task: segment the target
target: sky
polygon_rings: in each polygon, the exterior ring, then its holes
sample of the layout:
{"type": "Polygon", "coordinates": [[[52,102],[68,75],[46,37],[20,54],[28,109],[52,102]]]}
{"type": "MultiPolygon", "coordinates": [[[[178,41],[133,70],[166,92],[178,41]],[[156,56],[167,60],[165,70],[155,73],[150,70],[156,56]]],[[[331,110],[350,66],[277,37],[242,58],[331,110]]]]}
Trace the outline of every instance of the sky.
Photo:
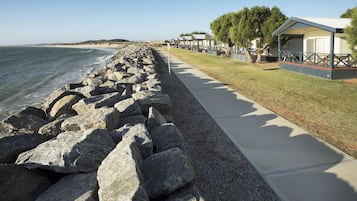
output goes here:
{"type": "Polygon", "coordinates": [[[219,16],[226,13],[238,11],[245,7],[262,6],[272,7],[277,6],[287,17],[310,17],[337,18],[349,8],[357,6],[357,0],[301,0],[297,1],[283,0],[171,0],[0,0],[0,46],[9,45],[35,44],[46,43],[64,43],[79,42],[87,40],[110,39],[118,38],[134,41],[163,40],[172,39],[183,33],[190,33],[194,31],[202,31],[210,33],[210,23],[219,16]]]}

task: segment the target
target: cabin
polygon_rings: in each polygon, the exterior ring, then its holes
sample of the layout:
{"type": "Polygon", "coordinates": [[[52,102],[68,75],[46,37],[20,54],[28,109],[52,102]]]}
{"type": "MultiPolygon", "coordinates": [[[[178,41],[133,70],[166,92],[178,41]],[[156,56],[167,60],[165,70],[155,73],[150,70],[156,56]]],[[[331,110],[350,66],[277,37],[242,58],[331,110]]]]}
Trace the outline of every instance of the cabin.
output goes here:
{"type": "Polygon", "coordinates": [[[192,34],[193,47],[192,47],[194,51],[201,52],[207,52],[211,47],[215,45],[215,41],[212,35],[210,35],[206,33],[201,33],[203,34],[192,34]]]}
{"type": "Polygon", "coordinates": [[[302,73],[329,79],[342,79],[357,78],[357,61],[352,59],[351,50],[346,40],[344,29],[350,25],[351,20],[346,18],[305,18],[291,17],[273,32],[273,35],[278,36],[278,54],[279,68],[302,73]],[[282,44],[283,37],[288,40],[286,44],[282,44]]]}

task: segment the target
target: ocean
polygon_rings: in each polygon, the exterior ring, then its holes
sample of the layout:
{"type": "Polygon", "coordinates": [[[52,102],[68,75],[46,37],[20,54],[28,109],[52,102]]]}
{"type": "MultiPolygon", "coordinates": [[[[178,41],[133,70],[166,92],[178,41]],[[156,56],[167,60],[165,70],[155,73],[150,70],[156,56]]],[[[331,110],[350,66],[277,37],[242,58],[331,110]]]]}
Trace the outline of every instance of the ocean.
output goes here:
{"type": "Polygon", "coordinates": [[[91,72],[104,66],[116,52],[116,50],[106,49],[87,49],[71,48],[49,47],[0,47],[0,121],[12,114],[19,111],[27,106],[41,102],[53,91],[64,86],[68,83],[80,81],[84,77],[91,72]]]}

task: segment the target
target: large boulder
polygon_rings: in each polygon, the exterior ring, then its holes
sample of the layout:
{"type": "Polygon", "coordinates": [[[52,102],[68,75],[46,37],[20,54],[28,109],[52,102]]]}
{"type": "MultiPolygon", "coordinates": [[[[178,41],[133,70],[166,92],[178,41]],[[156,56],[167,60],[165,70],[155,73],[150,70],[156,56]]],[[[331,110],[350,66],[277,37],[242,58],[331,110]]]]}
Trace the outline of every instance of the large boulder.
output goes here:
{"type": "Polygon", "coordinates": [[[123,138],[134,137],[135,140],[140,151],[141,155],[144,159],[153,154],[153,144],[150,136],[145,125],[138,123],[140,124],[135,124],[133,125],[127,124],[123,126],[118,129],[111,132],[110,134],[115,143],[116,143],[120,142],[123,138]]]}
{"type": "Polygon", "coordinates": [[[49,114],[54,104],[59,100],[65,96],[72,94],[74,94],[74,92],[68,91],[64,88],[60,88],[54,91],[47,97],[45,101],[42,105],[42,107],[46,113],[47,114],[49,114]]]}
{"type": "Polygon", "coordinates": [[[155,199],[163,196],[167,196],[179,189],[194,181],[195,175],[194,171],[188,158],[179,148],[173,148],[153,155],[144,160],[143,166],[143,170],[145,181],[145,188],[150,198],[151,199],[155,199]]]}
{"type": "Polygon", "coordinates": [[[82,94],[86,97],[88,98],[95,95],[98,95],[96,91],[97,88],[99,88],[95,85],[87,85],[87,86],[75,88],[74,91],[78,93],[82,94]]]}
{"type": "Polygon", "coordinates": [[[69,95],[65,96],[57,101],[53,106],[49,114],[51,119],[54,119],[61,115],[66,114],[71,115],[75,115],[76,113],[72,108],[72,106],[84,97],[77,95],[70,94],[72,95],[69,95]]]}
{"type": "Polygon", "coordinates": [[[34,132],[37,132],[39,128],[46,124],[48,122],[45,118],[45,113],[41,110],[33,107],[29,107],[24,110],[18,113],[11,116],[4,120],[4,123],[11,125],[12,128],[16,130],[26,130],[34,132]]]}
{"type": "Polygon", "coordinates": [[[108,156],[104,159],[102,163],[98,169],[98,174],[97,178],[99,186],[98,194],[99,196],[99,200],[106,201],[144,201],[149,199],[143,186],[143,177],[140,168],[142,161],[139,150],[137,146],[134,138],[124,138],[108,156]]]}
{"type": "Polygon", "coordinates": [[[135,124],[142,124],[146,125],[147,119],[145,116],[141,115],[134,115],[132,116],[128,116],[120,119],[120,122],[119,127],[121,127],[125,125],[126,124],[134,125],[135,124]]]}
{"type": "Polygon", "coordinates": [[[122,100],[116,103],[114,106],[120,113],[121,118],[122,117],[125,117],[134,115],[138,115],[142,114],[141,108],[139,104],[132,98],[129,98],[122,100]]]}
{"type": "Polygon", "coordinates": [[[177,127],[172,123],[165,123],[152,132],[151,131],[151,135],[154,145],[155,149],[157,152],[161,152],[175,147],[182,148],[180,149],[185,150],[183,141],[183,137],[181,133],[177,127]]]}
{"type": "Polygon", "coordinates": [[[103,80],[95,77],[94,78],[90,77],[85,77],[87,78],[84,78],[82,82],[83,82],[84,85],[93,85],[97,86],[103,83],[103,80]]]}
{"type": "Polygon", "coordinates": [[[200,201],[202,200],[199,192],[196,186],[195,185],[191,185],[177,191],[169,196],[170,197],[164,200],[166,201],[200,201]]]}
{"type": "Polygon", "coordinates": [[[106,107],[114,107],[114,105],[118,102],[123,99],[123,98],[119,92],[113,92],[115,93],[102,94],[83,99],[79,101],[71,107],[78,113],[76,114],[83,114],[87,113],[91,111],[95,108],[106,107]]]}
{"type": "Polygon", "coordinates": [[[39,134],[43,134],[52,136],[56,136],[60,133],[62,132],[61,127],[62,122],[67,118],[71,116],[68,115],[61,115],[56,119],[42,126],[38,131],[39,134]]]}
{"type": "Polygon", "coordinates": [[[115,108],[103,107],[91,110],[90,112],[75,116],[66,119],[61,125],[61,129],[65,131],[88,130],[86,129],[93,128],[98,128],[110,130],[110,131],[115,129],[119,127],[120,120],[119,118],[120,114],[119,113],[115,108]]]}
{"type": "Polygon", "coordinates": [[[142,74],[135,74],[133,75],[132,75],[128,77],[122,79],[118,81],[118,83],[123,84],[135,84],[143,82],[145,79],[144,80],[144,75],[142,74]]]}
{"type": "Polygon", "coordinates": [[[19,155],[16,161],[16,164],[22,164],[30,168],[38,168],[51,170],[55,172],[64,173],[92,172],[96,170],[101,162],[114,147],[115,145],[111,138],[106,130],[98,129],[90,129],[85,131],[79,131],[75,132],[71,131],[62,133],[50,140],[39,145],[35,148],[19,155]]]}
{"type": "Polygon", "coordinates": [[[138,101],[141,107],[143,112],[147,114],[150,106],[153,106],[160,111],[161,114],[169,114],[171,109],[172,105],[170,97],[166,94],[162,93],[158,91],[154,91],[144,90],[146,91],[142,91],[132,94],[132,97],[137,101],[138,101]]]}
{"type": "Polygon", "coordinates": [[[167,123],[167,122],[164,116],[154,107],[150,107],[149,109],[147,125],[149,132],[151,132],[162,125],[163,124],[167,123]]]}
{"type": "Polygon", "coordinates": [[[0,133],[0,163],[12,163],[16,161],[17,156],[21,153],[29,150],[32,149],[38,145],[50,139],[51,137],[46,135],[42,135],[34,133],[28,133],[15,132],[11,133],[0,133]]]}
{"type": "Polygon", "coordinates": [[[97,197],[97,184],[96,175],[97,177],[96,171],[92,173],[83,174],[69,175],[64,177],[57,182],[39,196],[35,201],[55,201],[66,200],[71,201],[69,200],[84,201],[95,201],[97,197]]]}
{"type": "Polygon", "coordinates": [[[36,199],[40,194],[48,188],[52,184],[48,178],[38,175],[33,172],[22,166],[11,164],[0,164],[0,200],[5,201],[15,200],[18,201],[32,201],[36,199]]]}

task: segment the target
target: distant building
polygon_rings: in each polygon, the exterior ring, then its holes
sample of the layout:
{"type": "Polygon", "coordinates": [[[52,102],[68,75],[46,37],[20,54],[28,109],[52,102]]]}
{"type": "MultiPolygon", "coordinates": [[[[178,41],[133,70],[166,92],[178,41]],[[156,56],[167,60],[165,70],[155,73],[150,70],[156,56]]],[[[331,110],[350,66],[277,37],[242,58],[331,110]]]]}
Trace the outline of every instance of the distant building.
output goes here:
{"type": "Polygon", "coordinates": [[[276,30],[272,33],[279,37],[278,48],[278,53],[279,65],[281,69],[284,69],[321,77],[331,79],[357,78],[357,61],[352,61],[351,50],[347,42],[344,30],[349,25],[351,20],[346,18],[303,18],[291,17],[276,30]],[[282,46],[281,41],[282,36],[288,37],[288,42],[286,46],[282,46]]]}

